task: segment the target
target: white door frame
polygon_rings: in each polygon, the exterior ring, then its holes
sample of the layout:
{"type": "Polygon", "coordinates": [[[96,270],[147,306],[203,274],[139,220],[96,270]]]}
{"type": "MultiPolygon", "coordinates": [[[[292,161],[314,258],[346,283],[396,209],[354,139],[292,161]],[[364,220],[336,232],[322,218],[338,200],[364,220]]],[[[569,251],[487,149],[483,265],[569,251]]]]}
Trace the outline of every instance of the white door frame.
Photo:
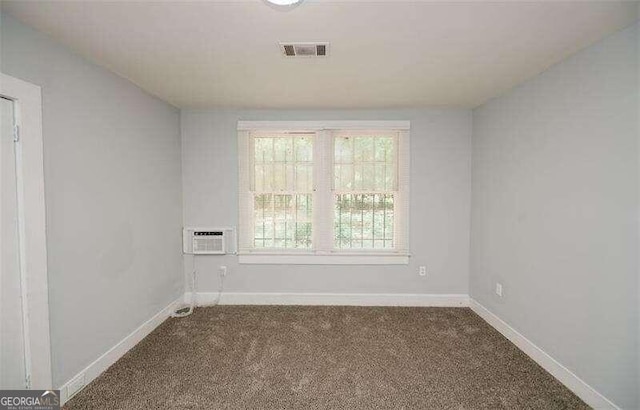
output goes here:
{"type": "Polygon", "coordinates": [[[0,95],[14,101],[14,112],[16,124],[19,128],[19,140],[16,146],[16,164],[20,244],[20,257],[21,281],[24,285],[22,291],[25,322],[25,338],[26,372],[28,380],[28,387],[32,389],[52,389],[52,385],[49,322],[48,287],[45,218],[45,207],[42,128],[42,103],[40,87],[13,77],[0,73],[0,95]]]}

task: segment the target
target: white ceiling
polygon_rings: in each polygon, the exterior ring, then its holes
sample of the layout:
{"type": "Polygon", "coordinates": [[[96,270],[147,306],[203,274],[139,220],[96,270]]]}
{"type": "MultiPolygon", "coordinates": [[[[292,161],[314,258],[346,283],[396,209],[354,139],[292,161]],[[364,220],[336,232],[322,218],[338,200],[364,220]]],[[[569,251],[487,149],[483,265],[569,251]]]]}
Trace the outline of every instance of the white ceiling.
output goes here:
{"type": "Polygon", "coordinates": [[[286,12],[275,10],[260,0],[222,1],[139,1],[135,2],[65,1],[3,1],[2,10],[48,34],[94,61],[127,78],[149,92],[179,107],[326,108],[364,108],[432,106],[474,107],[535,75],[580,49],[637,20],[638,6],[636,2],[603,1],[599,2],[491,2],[308,0],[296,9],[286,12]],[[331,43],[330,56],[324,59],[284,59],[277,46],[280,41],[327,41],[331,43]]]}

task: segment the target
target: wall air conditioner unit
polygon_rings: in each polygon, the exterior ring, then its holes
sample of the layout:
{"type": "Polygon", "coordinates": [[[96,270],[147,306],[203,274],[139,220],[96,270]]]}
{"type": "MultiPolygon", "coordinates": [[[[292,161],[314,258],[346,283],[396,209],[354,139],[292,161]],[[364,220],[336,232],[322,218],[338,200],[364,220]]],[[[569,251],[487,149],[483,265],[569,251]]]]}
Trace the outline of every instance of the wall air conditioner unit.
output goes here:
{"type": "Polygon", "coordinates": [[[220,255],[226,253],[226,247],[225,230],[211,230],[185,229],[183,240],[184,253],[197,255],[198,254],[220,255]]]}

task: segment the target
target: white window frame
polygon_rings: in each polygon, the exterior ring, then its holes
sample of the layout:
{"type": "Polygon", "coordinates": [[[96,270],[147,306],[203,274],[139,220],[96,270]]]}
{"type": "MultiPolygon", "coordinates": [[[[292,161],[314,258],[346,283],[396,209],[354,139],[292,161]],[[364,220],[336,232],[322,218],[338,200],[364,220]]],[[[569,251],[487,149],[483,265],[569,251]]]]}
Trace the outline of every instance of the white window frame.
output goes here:
{"type": "Polygon", "coordinates": [[[333,265],[386,265],[409,264],[409,226],[410,128],[410,121],[238,121],[239,173],[239,264],[310,264],[333,265]],[[394,242],[395,246],[393,250],[333,250],[333,230],[316,228],[333,220],[333,204],[329,200],[332,189],[332,178],[328,175],[327,170],[333,170],[333,144],[332,131],[350,131],[348,130],[391,131],[398,132],[398,185],[395,199],[394,242]],[[286,132],[315,132],[314,147],[314,188],[313,209],[313,236],[314,250],[269,250],[252,248],[253,225],[250,158],[251,152],[250,133],[263,131],[286,132]],[[319,169],[325,170],[325,176],[319,177],[319,169]]]}

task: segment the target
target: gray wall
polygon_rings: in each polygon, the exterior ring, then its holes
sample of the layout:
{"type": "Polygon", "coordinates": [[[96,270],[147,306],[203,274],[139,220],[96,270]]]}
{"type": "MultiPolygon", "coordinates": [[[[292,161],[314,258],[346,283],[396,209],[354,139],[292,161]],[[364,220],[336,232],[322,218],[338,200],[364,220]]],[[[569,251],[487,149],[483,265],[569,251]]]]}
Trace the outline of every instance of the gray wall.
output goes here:
{"type": "Polygon", "coordinates": [[[638,356],[638,89],[637,30],[635,26],[612,36],[566,60],[510,92],[473,111],[471,295],[601,393],[623,408],[637,408],[638,356]],[[504,285],[504,296],[501,300],[493,292],[498,281],[504,285]]]}
{"type": "Polygon", "coordinates": [[[236,256],[197,258],[199,292],[213,292],[217,290],[217,266],[224,264],[230,268],[224,289],[231,292],[313,292],[346,293],[435,293],[443,294],[468,293],[468,269],[470,194],[470,156],[471,112],[467,110],[298,111],[270,111],[224,110],[192,111],[186,109],[182,114],[184,221],[185,226],[220,226],[237,225],[238,213],[237,131],[237,120],[391,119],[411,121],[411,196],[410,245],[413,256],[408,266],[312,266],[238,265],[236,256]],[[426,278],[418,276],[418,265],[427,265],[429,273],[426,278]]]}
{"type": "Polygon", "coordinates": [[[181,188],[179,111],[165,103],[146,94],[129,82],[73,54],[43,35],[3,14],[1,22],[1,72],[42,86],[49,290],[54,387],[58,387],[179,296],[183,292],[181,248],[181,188]]]}

